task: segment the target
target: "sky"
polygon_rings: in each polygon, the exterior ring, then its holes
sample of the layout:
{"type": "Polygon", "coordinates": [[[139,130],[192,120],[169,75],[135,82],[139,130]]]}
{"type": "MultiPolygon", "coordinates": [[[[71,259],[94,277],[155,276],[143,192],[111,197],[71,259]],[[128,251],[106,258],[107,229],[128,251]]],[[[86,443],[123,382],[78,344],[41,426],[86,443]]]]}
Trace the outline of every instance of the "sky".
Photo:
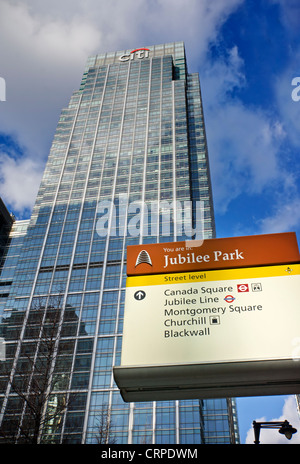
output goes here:
{"type": "MultiPolygon", "coordinates": [[[[0,0],[0,196],[17,219],[28,219],[33,206],[61,109],[67,105],[73,91],[78,89],[87,57],[94,54],[176,41],[185,41],[189,72],[199,72],[201,85],[211,170],[217,237],[224,237],[295,231],[300,244],[300,4],[297,0],[53,0],[49,2],[38,0],[0,0]]],[[[252,442],[252,421],[263,418],[268,421],[283,417],[291,422],[299,431],[289,443],[300,443],[300,426],[293,396],[238,399],[239,422],[242,442],[252,442]]],[[[277,431],[262,431],[263,439],[280,443],[281,438],[277,431]]]]}

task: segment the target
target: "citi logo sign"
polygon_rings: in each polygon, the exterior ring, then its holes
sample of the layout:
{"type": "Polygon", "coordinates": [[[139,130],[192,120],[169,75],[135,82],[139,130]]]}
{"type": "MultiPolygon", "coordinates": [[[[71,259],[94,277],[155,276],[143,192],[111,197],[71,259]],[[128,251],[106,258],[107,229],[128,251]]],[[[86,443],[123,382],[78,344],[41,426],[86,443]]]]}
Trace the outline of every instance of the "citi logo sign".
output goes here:
{"type": "Polygon", "coordinates": [[[119,60],[125,62],[130,60],[147,58],[149,57],[149,52],[150,50],[146,48],[140,48],[132,51],[128,54],[124,54],[119,57],[119,60]]]}

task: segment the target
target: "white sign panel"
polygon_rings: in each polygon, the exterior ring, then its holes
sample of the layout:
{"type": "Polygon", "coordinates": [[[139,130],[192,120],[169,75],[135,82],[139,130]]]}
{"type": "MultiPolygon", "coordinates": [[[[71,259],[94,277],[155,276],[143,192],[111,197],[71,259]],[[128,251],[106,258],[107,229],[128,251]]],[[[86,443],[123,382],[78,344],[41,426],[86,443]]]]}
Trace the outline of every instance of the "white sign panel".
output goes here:
{"type": "Polygon", "coordinates": [[[127,282],[121,367],[163,366],[236,363],[255,361],[287,360],[298,363],[300,354],[300,264],[289,265],[173,274],[141,276],[130,277],[127,282]]]}
{"type": "MultiPolygon", "coordinates": [[[[287,271],[288,266],[277,266],[279,275],[265,277],[266,269],[256,268],[257,277],[250,277],[255,270],[233,270],[160,276],[134,277],[130,279],[126,292],[125,315],[123,338],[122,365],[151,365],[177,363],[212,362],[263,359],[291,358],[295,350],[294,342],[300,335],[300,275],[295,272],[299,265],[290,266],[294,271],[287,271]],[[163,283],[151,285],[151,281],[159,280],[163,283]],[[211,281],[217,274],[222,280],[211,281]]],[[[267,273],[274,272],[274,268],[269,268],[267,273]]]]}

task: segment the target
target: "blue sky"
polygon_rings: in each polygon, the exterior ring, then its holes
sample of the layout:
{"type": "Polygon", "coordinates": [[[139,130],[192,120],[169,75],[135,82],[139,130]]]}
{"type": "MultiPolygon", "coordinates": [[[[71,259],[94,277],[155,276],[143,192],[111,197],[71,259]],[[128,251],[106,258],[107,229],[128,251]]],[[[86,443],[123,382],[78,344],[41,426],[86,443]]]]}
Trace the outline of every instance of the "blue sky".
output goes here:
{"type": "MultiPolygon", "coordinates": [[[[61,109],[66,105],[73,91],[78,88],[87,57],[92,54],[181,40],[185,41],[189,70],[200,74],[208,142],[216,218],[217,236],[222,237],[291,231],[295,231],[300,242],[300,101],[292,100],[292,91],[297,89],[292,80],[300,75],[300,4],[298,0],[88,0],[53,0],[47,3],[36,0],[2,0],[0,4],[0,76],[6,82],[6,100],[0,102],[0,194],[10,210],[20,219],[29,217],[33,205],[61,109]]],[[[265,417],[267,421],[288,413],[295,419],[295,405],[289,397],[251,398],[238,400],[241,437],[243,442],[254,418],[265,417]]]]}

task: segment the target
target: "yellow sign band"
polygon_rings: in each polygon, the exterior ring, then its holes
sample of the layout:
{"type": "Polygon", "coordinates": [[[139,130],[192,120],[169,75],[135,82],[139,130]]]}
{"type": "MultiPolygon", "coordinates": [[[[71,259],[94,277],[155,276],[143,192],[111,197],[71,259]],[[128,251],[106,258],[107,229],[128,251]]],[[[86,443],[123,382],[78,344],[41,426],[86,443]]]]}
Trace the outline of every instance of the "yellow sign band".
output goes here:
{"type": "Polygon", "coordinates": [[[175,284],[184,283],[207,282],[229,280],[246,279],[270,277],[300,275],[300,264],[285,264],[286,265],[256,267],[207,271],[190,272],[169,274],[148,275],[127,277],[126,283],[126,287],[146,286],[155,285],[175,284]]]}

